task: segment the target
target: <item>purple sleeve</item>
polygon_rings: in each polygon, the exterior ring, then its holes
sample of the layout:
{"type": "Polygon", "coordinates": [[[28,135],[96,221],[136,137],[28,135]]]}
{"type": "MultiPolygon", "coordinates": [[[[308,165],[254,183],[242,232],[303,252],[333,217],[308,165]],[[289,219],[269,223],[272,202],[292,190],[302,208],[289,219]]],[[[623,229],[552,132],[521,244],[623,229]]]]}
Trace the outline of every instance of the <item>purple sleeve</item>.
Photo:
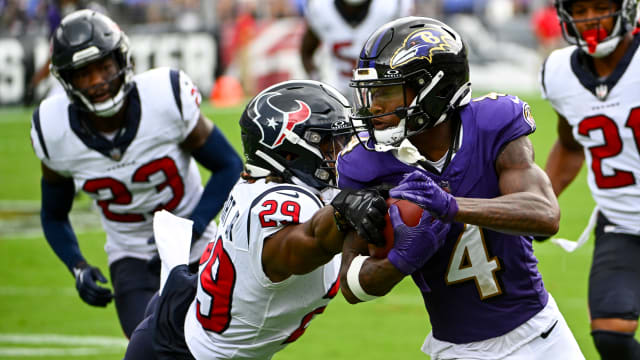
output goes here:
{"type": "Polygon", "coordinates": [[[529,105],[515,96],[508,95],[506,96],[501,96],[494,100],[490,99],[482,100],[482,105],[477,108],[476,118],[480,128],[481,136],[486,143],[485,145],[491,149],[491,158],[495,160],[506,144],[522,136],[526,136],[534,132],[536,127],[529,105]]]}

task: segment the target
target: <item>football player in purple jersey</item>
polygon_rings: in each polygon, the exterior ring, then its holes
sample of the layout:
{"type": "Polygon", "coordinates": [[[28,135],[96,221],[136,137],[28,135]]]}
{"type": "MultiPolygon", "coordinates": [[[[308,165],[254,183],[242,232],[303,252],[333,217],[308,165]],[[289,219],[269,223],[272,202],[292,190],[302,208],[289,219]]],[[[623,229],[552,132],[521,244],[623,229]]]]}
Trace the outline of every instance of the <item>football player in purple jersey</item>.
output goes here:
{"type": "MultiPolygon", "coordinates": [[[[366,301],[385,294],[409,274],[422,293],[432,328],[421,349],[433,358],[505,359],[510,358],[543,359],[583,359],[581,352],[554,300],[544,287],[533,252],[532,235],[549,235],[557,233],[560,211],[547,175],[535,164],[533,148],[527,136],[536,129],[529,106],[517,97],[493,93],[472,100],[466,49],[461,38],[450,26],[431,18],[409,17],[390,22],[371,34],[363,49],[351,83],[355,91],[352,122],[358,133],[338,158],[339,188],[391,187],[389,197],[409,199],[425,209],[418,225],[410,227],[403,223],[396,206],[392,205],[389,210],[395,240],[393,247],[384,260],[363,255],[366,241],[378,243],[382,240],[363,231],[343,248],[342,291],[349,302],[366,301]]],[[[339,204],[349,191],[343,191],[333,202],[339,204]]],[[[342,226],[357,226],[347,220],[342,226]]]]}
{"type": "Polygon", "coordinates": [[[640,359],[640,344],[634,338],[640,314],[640,201],[640,80],[640,36],[636,34],[638,0],[556,0],[555,5],[565,39],[572,45],[554,51],[544,62],[540,76],[543,97],[549,100],[558,117],[557,127],[558,137],[548,157],[546,169],[556,195],[560,195],[576,177],[586,160],[589,186],[596,205],[590,223],[581,240],[569,249],[574,249],[587,240],[595,225],[595,247],[589,278],[588,303],[593,341],[602,359],[640,359]]]}
{"type": "Polygon", "coordinates": [[[242,161],[220,130],[200,113],[200,93],[188,76],[181,71],[167,68],[158,68],[134,75],[128,38],[115,22],[106,16],[90,10],[80,10],[66,16],[52,36],[51,71],[67,92],[46,99],[35,110],[32,118],[31,139],[35,152],[42,164],[41,190],[42,194],[41,221],[45,237],[52,249],[73,275],[80,298],[90,306],[106,307],[113,299],[123,331],[128,338],[142,318],[148,301],[158,288],[159,276],[147,265],[156,252],[155,245],[147,243],[152,235],[153,212],[163,209],[193,220],[193,250],[195,262],[210,237],[215,234],[215,217],[241,172],[242,161]],[[69,217],[75,194],[81,190],[92,198],[99,209],[106,236],[106,248],[113,291],[102,284],[108,281],[98,267],[94,266],[83,256],[69,217]],[[207,185],[203,187],[196,161],[212,173],[207,185]]]}

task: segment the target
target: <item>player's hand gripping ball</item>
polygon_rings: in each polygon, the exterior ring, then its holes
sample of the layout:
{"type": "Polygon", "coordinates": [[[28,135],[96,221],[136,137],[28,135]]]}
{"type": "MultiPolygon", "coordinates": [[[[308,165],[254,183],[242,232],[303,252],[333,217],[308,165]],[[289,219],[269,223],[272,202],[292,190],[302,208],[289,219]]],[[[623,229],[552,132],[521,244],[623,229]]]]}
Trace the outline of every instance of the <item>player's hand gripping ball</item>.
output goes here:
{"type": "MultiPolygon", "coordinates": [[[[408,200],[392,198],[388,198],[386,201],[388,208],[393,204],[397,205],[403,222],[408,226],[412,227],[418,225],[423,212],[422,208],[416,204],[408,200]]],[[[393,246],[394,244],[394,232],[388,211],[384,218],[386,223],[383,232],[385,240],[385,247],[379,247],[372,244],[368,244],[369,250],[369,255],[375,258],[385,258],[393,246]]]]}

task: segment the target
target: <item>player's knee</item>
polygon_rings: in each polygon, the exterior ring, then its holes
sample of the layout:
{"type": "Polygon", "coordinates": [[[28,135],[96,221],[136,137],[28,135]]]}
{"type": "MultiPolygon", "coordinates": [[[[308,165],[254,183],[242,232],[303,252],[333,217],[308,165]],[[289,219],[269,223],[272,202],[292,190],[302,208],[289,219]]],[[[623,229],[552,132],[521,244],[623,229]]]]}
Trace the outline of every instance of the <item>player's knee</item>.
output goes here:
{"type": "Polygon", "coordinates": [[[634,338],[634,333],[621,332],[606,330],[593,330],[591,333],[596,347],[602,359],[603,360],[632,360],[640,358],[640,345],[634,338]]]}

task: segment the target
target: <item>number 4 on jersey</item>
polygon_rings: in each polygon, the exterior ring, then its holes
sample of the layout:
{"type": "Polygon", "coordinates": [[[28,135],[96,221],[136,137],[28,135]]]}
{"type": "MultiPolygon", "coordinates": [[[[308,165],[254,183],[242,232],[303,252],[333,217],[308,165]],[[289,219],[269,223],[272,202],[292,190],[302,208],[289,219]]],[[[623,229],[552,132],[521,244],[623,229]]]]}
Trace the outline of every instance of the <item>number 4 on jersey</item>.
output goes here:
{"type": "Polygon", "coordinates": [[[495,272],[501,269],[500,263],[497,257],[490,258],[486,246],[481,229],[476,226],[466,224],[464,230],[455,246],[451,256],[450,262],[446,276],[446,281],[448,285],[462,282],[470,280],[474,280],[481,299],[483,300],[500,294],[502,292],[495,276],[495,272]]]}

